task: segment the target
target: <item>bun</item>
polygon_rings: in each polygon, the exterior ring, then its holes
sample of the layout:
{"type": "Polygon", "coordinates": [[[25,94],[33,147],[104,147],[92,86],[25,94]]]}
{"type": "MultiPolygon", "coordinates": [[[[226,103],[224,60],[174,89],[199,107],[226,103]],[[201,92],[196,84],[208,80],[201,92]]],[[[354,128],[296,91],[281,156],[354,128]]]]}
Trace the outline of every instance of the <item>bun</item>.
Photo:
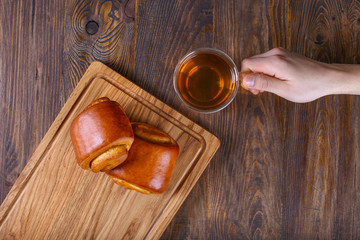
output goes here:
{"type": "Polygon", "coordinates": [[[130,148],[134,140],[134,136],[130,122],[124,111],[118,103],[106,97],[103,97],[93,102],[85,108],[85,110],[75,118],[70,127],[70,133],[77,160],[80,166],[84,169],[92,170],[94,172],[107,171],[117,166],[126,160],[130,148]]]}
{"type": "Polygon", "coordinates": [[[143,123],[132,123],[133,130],[135,139],[129,152],[127,160],[122,164],[111,170],[105,173],[112,178],[114,182],[129,189],[135,190],[145,194],[156,193],[160,193],[164,192],[170,180],[171,174],[179,153],[179,147],[175,140],[170,137],[167,133],[150,125],[143,123]]]}

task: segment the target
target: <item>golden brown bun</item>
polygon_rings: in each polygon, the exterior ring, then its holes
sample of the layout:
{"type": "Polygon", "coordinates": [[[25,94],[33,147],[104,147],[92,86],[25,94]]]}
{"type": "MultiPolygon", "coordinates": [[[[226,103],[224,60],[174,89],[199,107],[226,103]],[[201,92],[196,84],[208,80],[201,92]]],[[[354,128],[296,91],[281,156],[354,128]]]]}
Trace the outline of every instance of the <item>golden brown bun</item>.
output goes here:
{"type": "Polygon", "coordinates": [[[74,120],[70,128],[70,133],[75,152],[79,165],[85,169],[90,169],[94,172],[110,170],[123,162],[127,158],[128,152],[134,140],[134,136],[130,122],[124,111],[118,103],[105,97],[92,102],[79,116],[77,116],[74,120]]]}
{"type": "Polygon", "coordinates": [[[160,193],[164,192],[169,182],[173,168],[177,159],[179,152],[179,145],[168,134],[150,125],[142,123],[132,123],[135,139],[129,152],[127,160],[122,164],[111,170],[106,172],[114,181],[116,183],[129,189],[135,190],[139,192],[147,194],[154,193],[160,193]]]}

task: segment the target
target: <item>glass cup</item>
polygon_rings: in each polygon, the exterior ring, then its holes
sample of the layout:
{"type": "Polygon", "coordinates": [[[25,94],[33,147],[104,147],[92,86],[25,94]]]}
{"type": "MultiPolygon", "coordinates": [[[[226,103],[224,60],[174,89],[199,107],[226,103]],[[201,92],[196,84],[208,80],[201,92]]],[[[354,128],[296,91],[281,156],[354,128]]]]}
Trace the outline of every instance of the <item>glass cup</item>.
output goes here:
{"type": "Polygon", "coordinates": [[[230,104],[236,95],[239,87],[240,81],[239,74],[235,64],[229,56],[220,50],[212,48],[202,48],[192,51],[181,58],[175,69],[173,76],[173,82],[176,93],[185,104],[192,109],[198,112],[207,113],[211,113],[219,111],[223,109],[230,104]]]}

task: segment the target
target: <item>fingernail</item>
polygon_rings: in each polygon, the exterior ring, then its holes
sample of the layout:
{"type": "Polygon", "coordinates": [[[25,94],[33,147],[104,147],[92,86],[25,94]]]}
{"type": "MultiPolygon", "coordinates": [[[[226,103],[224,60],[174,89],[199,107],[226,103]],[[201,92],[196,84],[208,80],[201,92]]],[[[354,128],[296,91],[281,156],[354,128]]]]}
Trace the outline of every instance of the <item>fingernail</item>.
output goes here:
{"type": "Polygon", "coordinates": [[[243,85],[244,83],[245,87],[251,88],[254,87],[254,77],[250,76],[251,77],[248,77],[243,80],[243,85]]]}

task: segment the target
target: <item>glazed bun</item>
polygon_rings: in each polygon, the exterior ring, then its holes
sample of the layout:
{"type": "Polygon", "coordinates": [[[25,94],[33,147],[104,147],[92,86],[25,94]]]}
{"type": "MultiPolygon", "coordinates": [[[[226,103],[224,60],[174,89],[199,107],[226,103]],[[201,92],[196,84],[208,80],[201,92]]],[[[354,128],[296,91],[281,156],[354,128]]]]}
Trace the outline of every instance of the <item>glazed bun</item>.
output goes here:
{"type": "Polygon", "coordinates": [[[132,123],[133,130],[135,139],[130,150],[126,161],[112,170],[106,172],[113,180],[116,183],[127,188],[146,194],[155,193],[160,193],[164,192],[170,180],[171,174],[179,153],[179,147],[175,140],[170,137],[167,133],[150,125],[143,123],[132,123]]]}
{"type": "Polygon", "coordinates": [[[70,134],[77,160],[80,166],[84,169],[92,170],[93,172],[106,171],[110,170],[114,168],[125,161],[128,155],[128,152],[134,140],[133,131],[129,119],[120,105],[116,102],[104,97],[93,102],[80,114],[73,121],[70,128],[70,134]]]}

